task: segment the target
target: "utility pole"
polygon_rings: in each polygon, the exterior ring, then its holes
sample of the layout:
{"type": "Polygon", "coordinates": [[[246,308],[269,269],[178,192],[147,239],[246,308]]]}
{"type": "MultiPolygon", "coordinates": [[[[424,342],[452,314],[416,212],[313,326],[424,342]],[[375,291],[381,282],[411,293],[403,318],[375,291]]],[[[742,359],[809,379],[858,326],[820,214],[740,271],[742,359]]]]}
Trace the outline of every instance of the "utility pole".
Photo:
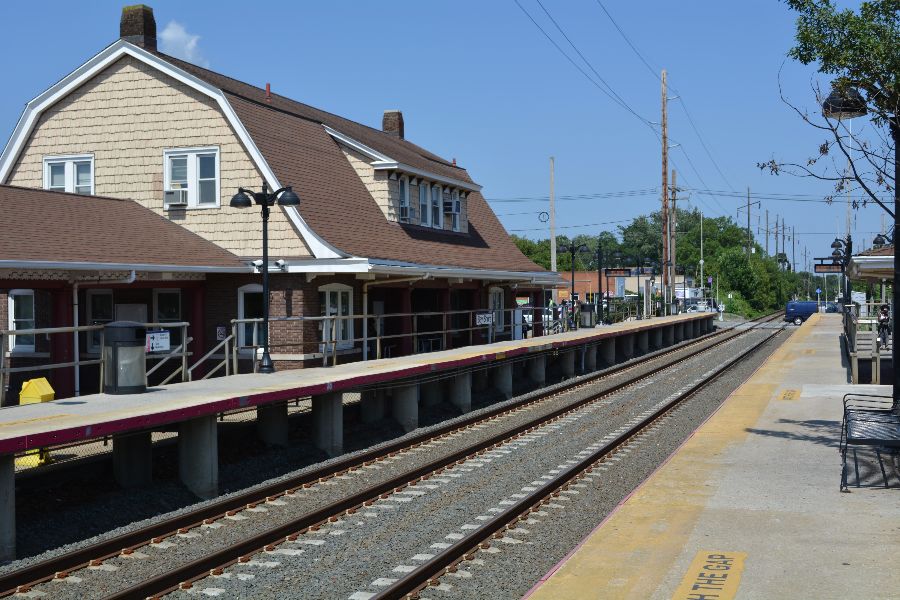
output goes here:
{"type": "MultiPolygon", "coordinates": [[[[699,263],[700,269],[700,278],[701,290],[705,289],[706,282],[704,278],[704,261],[703,238],[703,219],[704,219],[702,211],[700,213],[700,259],[699,263]]],[[[705,299],[705,293],[704,296],[705,299]]]]}
{"type": "Polygon", "coordinates": [[[676,244],[677,222],[677,213],[676,206],[677,198],[676,171],[673,169],[671,173],[672,202],[670,214],[670,225],[669,229],[671,268],[672,296],[673,304],[676,304],[675,292],[676,272],[675,266],[676,262],[676,244]]]}
{"type": "Polygon", "coordinates": [[[796,228],[795,225],[792,229],[792,272],[796,272],[796,228]]]}
{"type": "Polygon", "coordinates": [[[765,228],[766,232],[766,243],[765,247],[766,255],[769,256],[769,216],[768,209],[766,209],[766,224],[765,228]]]}
{"type": "MultiPolygon", "coordinates": [[[[552,155],[549,160],[550,164],[550,184],[549,207],[550,238],[551,260],[551,270],[557,273],[557,254],[555,229],[556,229],[555,217],[554,172],[555,160],[552,155]]],[[[557,295],[556,288],[554,288],[552,294],[553,303],[557,303],[557,295]]]]}
{"type": "Polygon", "coordinates": [[[778,231],[779,223],[779,217],[776,213],[775,224],[774,236],[775,246],[775,255],[776,260],[779,252],[779,235],[778,231]]]}
{"type": "Polygon", "coordinates": [[[747,235],[748,237],[747,254],[749,260],[752,244],[751,219],[751,205],[750,188],[748,185],[747,192],[747,235]]]}
{"type": "MultiPolygon", "coordinates": [[[[661,74],[661,108],[662,112],[661,119],[662,183],[661,187],[662,211],[661,217],[662,225],[662,282],[664,305],[668,305],[669,274],[668,270],[669,256],[669,223],[668,200],[669,189],[668,184],[668,134],[667,111],[667,74],[664,68],[661,74]]],[[[663,311],[664,316],[668,314],[668,306],[663,311]]]]}
{"type": "Polygon", "coordinates": [[[782,238],[782,251],[785,255],[785,260],[787,259],[786,248],[786,228],[783,216],[781,222],[782,228],[781,226],[782,238]]]}

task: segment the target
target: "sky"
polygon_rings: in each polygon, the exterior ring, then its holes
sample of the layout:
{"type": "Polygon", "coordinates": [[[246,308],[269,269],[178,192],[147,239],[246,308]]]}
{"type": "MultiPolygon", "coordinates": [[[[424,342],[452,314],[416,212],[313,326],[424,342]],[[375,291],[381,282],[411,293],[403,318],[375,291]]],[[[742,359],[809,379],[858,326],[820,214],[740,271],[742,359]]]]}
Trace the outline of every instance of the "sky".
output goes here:
{"type": "MultiPolygon", "coordinates": [[[[668,71],[670,167],[677,170],[679,206],[698,207],[708,216],[729,215],[746,227],[746,192],[752,195],[751,230],[764,247],[766,210],[772,231],[777,214],[796,232],[796,262],[801,269],[803,248],[812,256],[829,256],[834,235],[846,233],[846,204],[796,201],[821,199],[832,192],[830,183],[762,172],[756,164],[774,158],[803,163],[825,138],[804,122],[779,98],[779,82],[792,103],[816,112],[814,84],[828,89],[828,79],[785,57],[793,42],[794,16],[784,3],[771,0],[746,2],[690,1],[540,0],[512,0],[289,2],[194,2],[153,0],[161,50],[261,87],[270,82],[275,92],[380,129],[384,109],[402,109],[408,139],[467,168],[509,232],[538,239],[550,234],[539,213],[548,210],[549,157],[555,157],[558,233],[595,235],[660,208],[661,144],[656,132],[661,110],[660,69],[668,71]],[[565,51],[580,71],[546,38],[547,34],[565,51]],[[637,51],[629,47],[604,8],[637,51]]],[[[0,8],[0,51],[5,93],[0,96],[0,136],[7,140],[27,102],[116,39],[122,2],[98,0],[78,5],[52,0],[43,2],[4,2],[0,8]]],[[[883,210],[872,204],[855,212],[852,232],[857,246],[881,230],[883,210]]]]}

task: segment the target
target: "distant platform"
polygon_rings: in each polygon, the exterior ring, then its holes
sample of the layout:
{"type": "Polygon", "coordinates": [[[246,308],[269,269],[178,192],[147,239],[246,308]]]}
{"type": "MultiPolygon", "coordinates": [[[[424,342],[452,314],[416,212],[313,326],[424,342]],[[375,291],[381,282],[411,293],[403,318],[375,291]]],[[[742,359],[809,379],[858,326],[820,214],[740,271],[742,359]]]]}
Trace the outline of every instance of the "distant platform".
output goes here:
{"type": "Polygon", "coordinates": [[[143,394],[121,395],[98,394],[0,409],[0,455],[157,427],[232,410],[336,392],[353,390],[368,385],[383,384],[437,372],[502,361],[525,355],[580,347],[600,340],[673,326],[680,329],[690,325],[693,338],[694,323],[701,323],[709,330],[716,315],[712,313],[688,314],[621,323],[611,326],[583,329],[549,336],[475,346],[395,358],[349,363],[338,366],[281,371],[273,374],[244,374],[152,388],[143,394]]]}
{"type": "Polygon", "coordinates": [[[895,557],[900,555],[900,493],[896,456],[881,454],[882,463],[861,449],[849,482],[851,494],[839,492],[841,464],[838,448],[841,433],[842,397],[846,392],[891,394],[888,386],[848,385],[848,370],[840,358],[841,315],[821,314],[812,316],[765,362],[679,450],[527,594],[530,600],[556,600],[562,598],[708,599],[753,598],[896,598],[900,592],[900,576],[895,557]]]}

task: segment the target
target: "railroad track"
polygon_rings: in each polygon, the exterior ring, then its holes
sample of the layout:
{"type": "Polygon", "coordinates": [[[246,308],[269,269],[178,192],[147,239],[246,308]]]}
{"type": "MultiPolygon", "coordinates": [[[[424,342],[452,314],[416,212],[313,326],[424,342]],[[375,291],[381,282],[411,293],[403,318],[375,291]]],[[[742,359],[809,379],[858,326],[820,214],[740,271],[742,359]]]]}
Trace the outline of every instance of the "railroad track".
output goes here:
{"type": "MultiPolygon", "coordinates": [[[[458,433],[484,422],[494,420],[572,391],[641,367],[641,362],[615,368],[577,380],[538,397],[511,403],[461,421],[354,456],[298,477],[204,506],[199,510],[181,515],[0,577],[0,589],[4,594],[29,591],[33,586],[53,578],[64,579],[79,569],[88,566],[99,566],[112,557],[130,554],[152,542],[159,543],[168,537],[189,532],[193,528],[209,524],[248,508],[294,493],[379,460],[416,448],[429,441],[458,433]]],[[[190,587],[192,582],[240,561],[245,561],[257,551],[274,548],[280,542],[295,539],[303,532],[347,514],[351,514],[374,499],[393,492],[495,445],[556,419],[596,399],[588,398],[565,406],[484,440],[476,447],[466,448],[312,512],[283,525],[268,530],[229,547],[173,568],[169,572],[109,596],[109,598],[140,598],[151,597],[181,587],[190,587]]],[[[749,328],[716,332],[680,346],[644,356],[641,360],[655,360],[698,347],[694,354],[710,349],[742,335],[753,328],[779,318],[777,314],[761,319],[749,328]]],[[[603,391],[604,397],[681,362],[683,357],[662,364],[603,391]]]]}

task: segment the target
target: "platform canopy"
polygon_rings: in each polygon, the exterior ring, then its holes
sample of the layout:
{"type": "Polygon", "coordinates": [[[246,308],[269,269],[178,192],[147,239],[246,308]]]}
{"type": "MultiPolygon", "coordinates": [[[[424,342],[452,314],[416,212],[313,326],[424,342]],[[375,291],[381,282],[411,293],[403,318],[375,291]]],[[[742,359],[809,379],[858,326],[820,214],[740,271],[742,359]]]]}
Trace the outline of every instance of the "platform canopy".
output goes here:
{"type": "Polygon", "coordinates": [[[873,282],[879,282],[883,280],[893,281],[894,257],[894,246],[885,246],[884,247],[872,249],[851,257],[848,269],[848,273],[851,279],[873,282]]]}

